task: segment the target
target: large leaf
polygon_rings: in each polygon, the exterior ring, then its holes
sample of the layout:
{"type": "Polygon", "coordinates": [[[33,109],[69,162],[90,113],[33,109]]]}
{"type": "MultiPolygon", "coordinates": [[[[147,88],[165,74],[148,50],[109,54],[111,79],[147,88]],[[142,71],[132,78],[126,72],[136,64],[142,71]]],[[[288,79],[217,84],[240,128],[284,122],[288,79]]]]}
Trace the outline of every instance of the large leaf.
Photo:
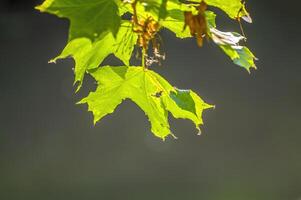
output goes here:
{"type": "Polygon", "coordinates": [[[79,38],[71,40],[67,45],[59,56],[52,60],[53,63],[58,59],[67,58],[65,57],[72,56],[75,61],[75,82],[80,82],[79,87],[83,80],[86,70],[96,68],[99,66],[108,55],[113,54],[118,58],[123,61],[124,65],[129,65],[129,61],[132,55],[133,50],[137,39],[137,34],[131,31],[131,26],[129,22],[124,22],[118,32],[116,38],[112,34],[111,32],[106,32],[101,35],[97,41],[93,42],[87,38],[79,38]]]}
{"type": "Polygon", "coordinates": [[[91,92],[87,97],[80,101],[80,103],[87,103],[89,110],[93,112],[95,123],[108,114],[112,113],[119,104],[125,99],[129,99],[136,103],[145,113],[150,120],[152,132],[158,137],[163,139],[171,133],[168,118],[168,112],[170,112],[174,117],[179,118],[189,119],[194,122],[198,130],[202,123],[202,113],[204,109],[210,108],[213,106],[207,104],[195,93],[189,90],[179,90],[173,87],[164,79],[159,75],[152,71],[141,67],[126,67],[128,66],[114,67],[107,66],[98,69],[90,74],[97,80],[98,84],[97,90],[95,92],[91,92]]]}
{"type": "Polygon", "coordinates": [[[118,8],[117,1],[111,0],[46,0],[42,5],[35,7],[42,12],[46,12],[54,14],[60,17],[68,18],[71,22],[69,34],[69,40],[81,37],[86,37],[92,40],[97,39],[100,35],[109,30],[115,35],[117,34],[120,24],[121,19],[118,12],[118,8]]]}

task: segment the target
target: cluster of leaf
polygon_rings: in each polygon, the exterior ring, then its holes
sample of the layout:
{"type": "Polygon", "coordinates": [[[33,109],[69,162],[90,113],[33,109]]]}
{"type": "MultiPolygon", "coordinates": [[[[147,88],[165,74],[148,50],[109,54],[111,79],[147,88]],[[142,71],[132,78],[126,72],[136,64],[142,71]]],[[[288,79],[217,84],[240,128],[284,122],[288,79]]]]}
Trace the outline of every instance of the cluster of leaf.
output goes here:
{"type": "MultiPolygon", "coordinates": [[[[144,64],[149,43],[161,29],[167,29],[173,32],[179,38],[196,37],[198,45],[202,46],[204,38],[210,39],[216,44],[238,65],[248,70],[255,67],[254,61],[255,57],[247,47],[239,45],[239,41],[246,39],[238,33],[219,31],[216,27],[215,20],[216,14],[208,9],[212,6],[223,10],[231,19],[236,20],[244,19],[251,23],[251,19],[241,0],[130,0],[47,0],[36,8],[42,12],[47,12],[70,20],[70,27],[68,43],[60,55],[50,61],[71,57],[75,60],[75,82],[78,86],[77,91],[81,87],[85,74],[90,74],[97,80],[98,87],[79,103],[88,103],[89,111],[93,112],[95,123],[114,110],[123,100],[129,99],[136,103],[146,114],[151,124],[151,130],[157,136],[163,139],[171,133],[168,118],[170,112],[174,118],[190,119],[195,125],[198,130],[202,123],[202,112],[206,109],[213,107],[202,100],[197,94],[190,90],[180,90],[170,85],[167,81],[144,64]],[[130,61],[134,50],[138,45],[142,50],[142,66],[131,66],[130,61]],[[102,66],[104,59],[111,54],[122,61],[125,66],[102,66]],[[145,21],[155,21],[156,28],[151,32],[149,26],[145,21]]],[[[153,51],[158,51],[157,47],[153,47],[153,51]]]]}

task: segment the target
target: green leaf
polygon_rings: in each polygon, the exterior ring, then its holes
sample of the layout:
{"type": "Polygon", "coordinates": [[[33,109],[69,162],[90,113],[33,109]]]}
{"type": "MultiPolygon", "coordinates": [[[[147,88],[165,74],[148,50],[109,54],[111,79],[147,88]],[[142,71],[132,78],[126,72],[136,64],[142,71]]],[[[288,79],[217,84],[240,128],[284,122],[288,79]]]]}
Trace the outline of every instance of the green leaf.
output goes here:
{"type": "Polygon", "coordinates": [[[243,46],[239,48],[233,48],[232,46],[228,45],[220,45],[221,49],[232,59],[235,64],[240,66],[244,68],[250,73],[250,68],[252,68],[257,69],[255,64],[254,60],[258,60],[257,59],[254,55],[247,47],[243,46]]]}
{"type": "Polygon", "coordinates": [[[248,14],[243,3],[242,4],[241,0],[203,0],[192,0],[189,2],[198,2],[198,3],[203,1],[207,4],[218,8],[224,11],[230,18],[235,19],[238,17],[242,17],[248,15],[248,14]]]}
{"type": "Polygon", "coordinates": [[[126,67],[128,66],[114,67],[107,66],[95,70],[90,74],[98,81],[98,86],[95,92],[91,92],[86,98],[82,99],[79,103],[88,103],[88,110],[93,112],[94,118],[94,124],[105,116],[113,112],[118,105],[124,100],[129,99],[136,103],[146,114],[151,124],[151,131],[158,137],[163,139],[171,133],[168,118],[168,111],[176,118],[190,119],[196,125],[197,129],[203,124],[202,119],[202,114],[203,110],[214,107],[213,106],[206,104],[200,97],[190,90],[179,90],[173,87],[164,79],[159,75],[152,71],[141,67],[126,67]]]}
{"type": "Polygon", "coordinates": [[[216,26],[216,14],[214,12],[210,11],[205,11],[205,15],[207,23],[207,27],[211,27],[215,28],[216,26]]]}
{"type": "Polygon", "coordinates": [[[46,0],[42,5],[35,7],[42,12],[46,12],[57,15],[57,16],[70,19],[71,22],[69,34],[69,41],[78,38],[85,37],[91,39],[92,41],[96,39],[106,31],[111,31],[115,35],[116,35],[120,26],[121,19],[118,12],[118,8],[117,1],[111,0],[46,0]]]}
{"type": "Polygon", "coordinates": [[[167,0],[138,0],[138,2],[142,5],[145,12],[149,12],[152,13],[158,17],[157,19],[163,18],[165,17],[167,13],[166,12],[166,6],[167,0]]]}
{"type": "Polygon", "coordinates": [[[234,32],[224,32],[220,31],[215,28],[216,26],[215,20],[216,16],[215,13],[206,11],[206,16],[209,29],[209,33],[208,34],[212,39],[230,58],[234,63],[235,64],[239,66],[245,68],[250,74],[250,69],[252,68],[256,69],[255,60],[258,60],[257,59],[251,51],[245,46],[241,46],[240,47],[239,42],[245,38],[239,34],[234,32]]]}
{"type": "Polygon", "coordinates": [[[232,59],[235,64],[240,66],[244,68],[250,73],[250,68],[252,68],[256,69],[256,66],[254,60],[258,60],[257,59],[254,55],[247,47],[239,45],[240,40],[245,39],[244,37],[237,33],[233,32],[223,32],[218,30],[214,28],[210,28],[210,35],[214,42],[232,59]]]}
{"type": "Polygon", "coordinates": [[[132,55],[133,50],[137,40],[137,34],[131,31],[132,28],[130,22],[123,22],[121,27],[118,32],[116,38],[112,34],[111,32],[105,32],[99,37],[97,41],[93,42],[87,38],[79,38],[71,40],[67,45],[59,56],[50,61],[54,62],[58,59],[62,59],[71,56],[75,59],[75,83],[79,81],[79,89],[83,80],[86,70],[96,68],[102,63],[105,58],[111,54],[113,54],[122,61],[125,65],[129,65],[129,61],[132,55]]]}
{"type": "Polygon", "coordinates": [[[159,21],[163,19],[164,20],[169,14],[168,10],[179,8],[180,4],[181,5],[179,1],[177,0],[138,0],[137,9],[139,11],[138,14],[142,16],[148,15],[150,14],[154,17],[159,21]],[[149,14],[144,13],[144,14],[141,12],[146,12],[149,14]]]}
{"type": "MultiPolygon", "coordinates": [[[[191,37],[190,33],[188,29],[184,30],[183,31],[184,25],[184,19],[183,10],[188,9],[185,5],[181,5],[179,1],[175,0],[139,0],[136,6],[137,13],[140,18],[146,18],[150,16],[151,16],[159,21],[161,26],[175,33],[177,37],[182,38],[184,38],[191,37]]],[[[132,6],[128,5],[130,4],[125,4],[122,8],[125,12],[129,12],[133,14],[133,11],[132,6]]]]}
{"type": "Polygon", "coordinates": [[[185,38],[192,37],[188,28],[184,30],[184,24],[185,26],[184,19],[183,11],[175,9],[173,10],[168,11],[169,15],[165,18],[167,19],[161,21],[161,25],[174,33],[179,38],[185,38]]]}
{"type": "Polygon", "coordinates": [[[168,14],[167,10],[167,6],[168,0],[162,0],[162,2],[159,9],[159,18],[158,18],[159,20],[164,19],[166,18],[168,14]]]}
{"type": "Polygon", "coordinates": [[[205,1],[208,5],[217,7],[219,8],[228,14],[229,16],[230,17],[234,19],[239,15],[239,12],[243,6],[243,3],[242,5],[241,0],[226,0],[228,1],[222,0],[205,0],[205,1]]]}

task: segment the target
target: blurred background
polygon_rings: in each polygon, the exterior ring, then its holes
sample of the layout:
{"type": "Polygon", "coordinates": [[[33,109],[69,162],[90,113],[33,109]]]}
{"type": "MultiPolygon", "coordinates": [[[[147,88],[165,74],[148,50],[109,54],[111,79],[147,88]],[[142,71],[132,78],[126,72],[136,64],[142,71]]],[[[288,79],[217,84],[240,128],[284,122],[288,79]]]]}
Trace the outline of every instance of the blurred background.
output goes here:
{"type": "MultiPolygon", "coordinates": [[[[260,59],[257,63],[258,70],[254,71],[249,75],[245,70],[235,65],[213,43],[206,43],[202,49],[198,48],[194,39],[180,40],[167,31],[162,32],[167,59],[164,63],[164,67],[155,67],[157,71],[178,88],[190,88],[197,92],[209,103],[216,105],[216,110],[205,111],[204,118],[203,135],[199,136],[192,123],[187,120],[170,119],[172,129],[179,139],[169,138],[164,142],[152,135],[148,121],[143,112],[132,102],[126,101],[111,115],[106,117],[94,127],[92,117],[85,105],[74,104],[96,87],[92,78],[87,78],[82,91],[74,95],[72,65],[72,59],[61,61],[56,64],[48,64],[47,61],[57,55],[66,44],[68,29],[68,21],[48,14],[40,14],[32,8],[42,0],[0,0],[0,200],[92,200],[97,199],[152,200],[156,199],[173,200],[301,200],[301,103],[300,19],[300,6],[297,1],[289,1],[287,6],[284,1],[247,1],[247,6],[252,15],[254,24],[243,24],[248,37],[248,45],[260,59]]],[[[222,12],[217,20],[220,29],[226,31],[234,30],[239,31],[238,24],[230,21],[222,12]]],[[[111,58],[107,62],[118,62],[111,58]]]]}

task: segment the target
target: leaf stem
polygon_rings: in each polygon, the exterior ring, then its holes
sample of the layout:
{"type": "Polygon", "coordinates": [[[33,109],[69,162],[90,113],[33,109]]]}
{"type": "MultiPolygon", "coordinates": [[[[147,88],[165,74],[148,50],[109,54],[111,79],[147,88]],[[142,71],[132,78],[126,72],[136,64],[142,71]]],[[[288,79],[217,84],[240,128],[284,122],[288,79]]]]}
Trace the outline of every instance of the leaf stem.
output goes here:
{"type": "Polygon", "coordinates": [[[137,0],[134,0],[133,4],[132,2],[133,16],[133,20],[135,24],[136,25],[140,24],[138,23],[137,10],[136,11],[137,0]]]}
{"type": "Polygon", "coordinates": [[[142,58],[141,64],[144,69],[146,68],[145,63],[145,56],[146,52],[145,48],[142,48],[142,55],[141,60],[142,58]]]}

